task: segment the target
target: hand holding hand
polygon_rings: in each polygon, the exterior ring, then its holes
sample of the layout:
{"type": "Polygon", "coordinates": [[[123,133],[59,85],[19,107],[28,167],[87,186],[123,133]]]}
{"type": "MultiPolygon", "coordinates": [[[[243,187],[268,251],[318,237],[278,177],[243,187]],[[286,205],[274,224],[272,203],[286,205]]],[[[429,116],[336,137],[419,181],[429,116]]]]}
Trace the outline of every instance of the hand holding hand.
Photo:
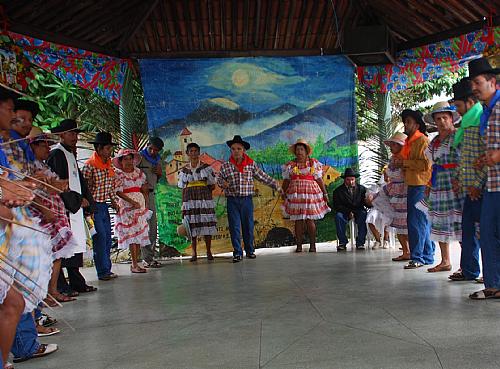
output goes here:
{"type": "Polygon", "coordinates": [[[495,165],[500,162],[500,149],[498,150],[490,150],[486,153],[485,160],[486,165],[490,166],[490,167],[495,165]]]}
{"type": "Polygon", "coordinates": [[[474,167],[477,169],[482,169],[486,164],[486,154],[484,154],[477,158],[474,162],[474,167]]]}
{"type": "Polygon", "coordinates": [[[482,194],[482,190],[476,187],[468,187],[467,190],[468,194],[471,199],[471,200],[475,201],[479,200],[482,194]]]}

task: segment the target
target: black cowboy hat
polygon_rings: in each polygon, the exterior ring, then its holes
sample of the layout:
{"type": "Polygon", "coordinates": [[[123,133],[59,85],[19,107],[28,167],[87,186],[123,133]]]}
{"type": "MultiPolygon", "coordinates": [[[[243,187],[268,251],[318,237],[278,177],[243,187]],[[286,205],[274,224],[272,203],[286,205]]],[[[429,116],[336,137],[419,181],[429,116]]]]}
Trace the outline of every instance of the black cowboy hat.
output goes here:
{"type": "Polygon", "coordinates": [[[245,150],[249,150],[250,148],[250,144],[242,139],[240,135],[235,135],[232,140],[230,140],[226,142],[229,147],[231,147],[234,143],[238,143],[244,146],[245,150]]]}
{"type": "Polygon", "coordinates": [[[452,86],[453,92],[453,99],[449,101],[451,102],[458,100],[465,99],[473,95],[471,83],[470,78],[465,77],[460,80],[452,86]]]}
{"type": "Polygon", "coordinates": [[[0,85],[0,101],[5,101],[9,99],[13,100],[14,102],[18,99],[17,98],[21,96],[19,93],[9,88],[7,88],[2,85],[0,85]]]}
{"type": "Polygon", "coordinates": [[[21,99],[17,99],[15,102],[15,111],[24,110],[22,111],[27,111],[31,112],[32,116],[33,120],[39,112],[39,108],[38,103],[35,102],[30,100],[21,99]]]}
{"type": "Polygon", "coordinates": [[[63,119],[58,126],[50,129],[51,133],[61,133],[69,131],[74,131],[77,133],[79,133],[83,131],[79,129],[78,130],[76,121],[72,119],[63,119]]]}
{"type": "Polygon", "coordinates": [[[344,172],[341,176],[341,178],[353,177],[358,178],[360,175],[353,170],[353,169],[349,167],[347,168],[346,168],[344,172]]]}
{"type": "Polygon", "coordinates": [[[113,143],[112,140],[112,136],[110,133],[106,132],[98,132],[95,137],[94,141],[89,141],[87,142],[91,144],[110,145],[118,145],[117,143],[113,143]]]}
{"type": "Polygon", "coordinates": [[[470,61],[468,65],[469,71],[469,78],[474,78],[482,74],[491,74],[495,75],[500,73],[500,68],[492,68],[492,67],[486,58],[481,58],[470,61]]]}

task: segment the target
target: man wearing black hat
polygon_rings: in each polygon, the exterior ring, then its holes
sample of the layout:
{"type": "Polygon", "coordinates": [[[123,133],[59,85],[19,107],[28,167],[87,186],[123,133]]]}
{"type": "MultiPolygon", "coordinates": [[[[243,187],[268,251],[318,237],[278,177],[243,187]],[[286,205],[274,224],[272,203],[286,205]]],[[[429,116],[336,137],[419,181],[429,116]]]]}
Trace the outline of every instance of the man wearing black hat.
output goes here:
{"type": "Polygon", "coordinates": [[[250,144],[242,139],[238,134],[233,139],[226,142],[231,150],[230,160],[222,165],[217,181],[218,185],[223,189],[226,197],[227,205],[227,213],[233,251],[233,262],[241,262],[243,254],[241,246],[241,237],[242,235],[247,259],[253,259],[257,258],[254,252],[254,227],[253,212],[254,178],[275,189],[281,190],[275,180],[260,169],[256,164],[245,152],[250,148],[250,144]]]}
{"type": "Polygon", "coordinates": [[[473,163],[487,150],[480,134],[480,119],[483,109],[473,93],[470,79],[464,78],[453,85],[453,98],[450,102],[457,108],[457,112],[462,116],[461,124],[455,134],[452,145],[456,148],[460,148],[460,154],[457,171],[458,176],[454,185],[454,191],[466,194],[462,211],[462,242],[460,266],[460,271],[448,276],[451,281],[475,280],[480,274],[479,253],[479,241],[476,230],[476,226],[480,221],[482,195],[487,177],[487,168],[476,168],[473,163]]]}
{"type": "Polygon", "coordinates": [[[59,274],[58,285],[59,290],[71,296],[77,295],[78,293],[95,291],[95,287],[87,285],[84,277],[80,272],[79,268],[83,267],[83,254],[86,250],[86,235],[84,215],[93,211],[93,199],[86,182],[78,167],[75,154],[78,135],[81,131],[77,127],[76,121],[72,119],[64,119],[58,126],[51,129],[51,133],[59,135],[60,141],[57,145],[53,146],[49,156],[47,162],[52,171],[58,175],[60,179],[68,180],[70,192],[66,193],[62,195],[76,244],[73,251],[74,255],[61,261],[61,268],[66,268],[68,276],[69,286],[62,272],[59,274]]]}
{"type": "Polygon", "coordinates": [[[333,191],[332,203],[335,214],[336,231],[339,242],[337,249],[339,251],[345,251],[348,241],[346,235],[346,226],[350,219],[354,219],[358,229],[356,240],[356,248],[364,251],[367,232],[366,220],[367,214],[366,207],[368,206],[366,196],[366,187],[356,183],[356,179],[360,176],[351,168],[346,168],[345,172],[341,176],[345,182],[333,191]]]}
{"type": "Polygon", "coordinates": [[[483,193],[480,222],[481,231],[480,238],[480,244],[482,257],[483,275],[485,289],[469,295],[471,299],[479,299],[500,298],[500,206],[500,90],[497,90],[497,76],[500,72],[500,68],[492,68],[487,59],[480,58],[469,62],[469,77],[471,81],[473,94],[483,103],[483,113],[481,114],[479,127],[480,133],[486,143],[486,153],[481,156],[476,163],[478,167],[488,166],[486,189],[483,193]]]}
{"type": "Polygon", "coordinates": [[[141,248],[144,267],[153,268],[157,268],[162,266],[158,261],[154,260],[154,253],[157,237],[157,223],[156,208],[155,187],[162,175],[161,158],[159,152],[163,149],[164,143],[159,137],[150,137],[147,147],[140,151],[141,160],[138,166],[145,174],[149,188],[148,207],[152,212],[152,215],[148,222],[149,224],[149,237],[151,244],[141,248]]]}
{"type": "Polygon", "coordinates": [[[116,192],[115,175],[112,165],[111,160],[113,149],[117,144],[112,142],[112,135],[107,132],[100,132],[96,134],[95,140],[88,142],[94,145],[95,150],[82,169],[82,173],[88,184],[89,188],[96,203],[94,218],[94,224],[96,233],[93,237],[93,249],[95,266],[99,280],[107,281],[117,277],[117,275],[111,271],[112,266],[110,255],[112,245],[111,228],[111,223],[107,201],[111,200],[112,206],[117,209],[118,199],[116,192]]]}

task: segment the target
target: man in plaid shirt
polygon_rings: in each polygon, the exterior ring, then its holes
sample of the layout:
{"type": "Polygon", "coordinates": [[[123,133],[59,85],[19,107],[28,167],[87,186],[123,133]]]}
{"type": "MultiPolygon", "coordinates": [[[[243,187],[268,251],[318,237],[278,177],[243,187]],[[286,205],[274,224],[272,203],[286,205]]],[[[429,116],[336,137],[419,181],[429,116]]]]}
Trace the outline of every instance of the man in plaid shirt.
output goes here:
{"type": "Polygon", "coordinates": [[[257,258],[254,252],[254,234],[253,205],[252,196],[254,193],[254,178],[271,187],[280,191],[278,184],[274,179],[261,170],[251,158],[246,155],[246,150],[250,149],[250,144],[242,139],[238,134],[233,139],[226,142],[231,150],[231,156],[229,161],[223,164],[217,179],[217,183],[224,191],[227,201],[227,211],[231,240],[233,248],[233,262],[238,262],[242,260],[241,233],[243,237],[244,246],[247,258],[253,259],[257,258]]]}
{"type": "Polygon", "coordinates": [[[117,274],[111,272],[112,263],[110,257],[110,251],[112,246],[111,225],[108,204],[105,202],[110,199],[113,207],[117,208],[118,200],[116,193],[114,172],[110,160],[113,148],[116,144],[112,142],[112,137],[110,133],[104,132],[98,132],[94,141],[88,142],[94,145],[95,151],[87,161],[82,169],[82,173],[88,184],[88,187],[91,192],[96,204],[94,216],[94,224],[96,233],[93,237],[93,246],[94,262],[99,280],[106,281],[117,277],[117,274]]]}
{"type": "Polygon", "coordinates": [[[457,170],[457,181],[452,184],[456,193],[461,192],[466,194],[462,211],[462,244],[460,266],[460,271],[448,276],[451,281],[475,280],[480,274],[479,251],[480,244],[476,228],[480,221],[482,201],[482,193],[486,184],[487,174],[486,168],[476,168],[473,163],[487,150],[480,134],[480,117],[483,111],[482,106],[472,92],[471,82],[467,77],[453,85],[454,98],[450,102],[457,108],[457,112],[462,116],[461,124],[454,137],[453,147],[460,149],[460,157],[457,170]]]}
{"type": "Polygon", "coordinates": [[[483,194],[480,224],[481,233],[480,238],[485,289],[471,294],[469,298],[482,300],[492,298],[500,298],[500,206],[500,90],[497,90],[497,76],[500,72],[500,68],[492,68],[487,59],[481,58],[469,62],[469,78],[471,79],[473,92],[483,104],[483,112],[480,118],[480,133],[486,144],[486,152],[477,161],[478,168],[488,166],[486,189],[483,194]]]}

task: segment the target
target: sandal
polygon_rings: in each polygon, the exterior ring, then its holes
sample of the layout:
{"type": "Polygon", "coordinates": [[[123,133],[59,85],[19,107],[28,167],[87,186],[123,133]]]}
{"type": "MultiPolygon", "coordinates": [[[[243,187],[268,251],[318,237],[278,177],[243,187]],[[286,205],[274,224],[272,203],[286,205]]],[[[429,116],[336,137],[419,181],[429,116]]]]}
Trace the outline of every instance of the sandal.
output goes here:
{"type": "Polygon", "coordinates": [[[392,258],[392,261],[396,261],[397,262],[402,261],[406,261],[410,260],[410,257],[408,256],[400,255],[400,256],[392,258]]]}
{"type": "Polygon", "coordinates": [[[146,269],[145,269],[139,267],[135,267],[137,268],[130,267],[131,273],[145,273],[147,272],[146,269]]]}
{"type": "Polygon", "coordinates": [[[430,273],[439,272],[451,271],[452,267],[451,265],[442,265],[440,264],[436,266],[428,269],[426,270],[430,273]]]}
{"type": "Polygon", "coordinates": [[[73,297],[68,296],[63,294],[58,294],[53,297],[59,302],[67,302],[76,301],[77,299],[73,297]]]}
{"type": "Polygon", "coordinates": [[[69,297],[77,297],[79,296],[79,292],[74,290],[71,290],[73,291],[62,293],[65,295],[69,297]]]}
{"type": "Polygon", "coordinates": [[[97,288],[93,286],[89,285],[85,285],[83,289],[84,290],[77,291],[80,293],[88,293],[92,292],[97,291],[97,288]]]}
{"type": "Polygon", "coordinates": [[[42,326],[47,327],[51,326],[57,323],[57,319],[53,318],[48,315],[44,313],[42,313],[42,315],[37,319],[37,323],[42,326]]]}
{"type": "Polygon", "coordinates": [[[447,278],[450,279],[452,281],[465,281],[466,279],[462,272],[456,272],[452,274],[447,278]]]}
{"type": "Polygon", "coordinates": [[[500,299],[500,290],[494,289],[483,289],[485,290],[477,291],[469,295],[469,298],[475,300],[496,299],[500,299]]]}
{"type": "Polygon", "coordinates": [[[52,308],[57,307],[59,307],[59,304],[53,299],[49,297],[47,297],[42,301],[50,307],[52,308]]]}
{"type": "Polygon", "coordinates": [[[150,263],[146,262],[145,261],[143,266],[146,268],[161,268],[163,265],[157,261],[155,260],[154,260],[150,263]]]}
{"type": "Polygon", "coordinates": [[[37,327],[37,331],[38,337],[44,337],[51,336],[57,334],[61,332],[60,329],[54,327],[46,328],[42,326],[38,325],[37,327]]]}
{"type": "Polygon", "coordinates": [[[58,348],[57,344],[40,344],[39,348],[38,349],[32,356],[24,357],[14,357],[13,362],[17,363],[29,360],[33,358],[36,358],[45,356],[50,354],[58,350],[58,348]]]}

